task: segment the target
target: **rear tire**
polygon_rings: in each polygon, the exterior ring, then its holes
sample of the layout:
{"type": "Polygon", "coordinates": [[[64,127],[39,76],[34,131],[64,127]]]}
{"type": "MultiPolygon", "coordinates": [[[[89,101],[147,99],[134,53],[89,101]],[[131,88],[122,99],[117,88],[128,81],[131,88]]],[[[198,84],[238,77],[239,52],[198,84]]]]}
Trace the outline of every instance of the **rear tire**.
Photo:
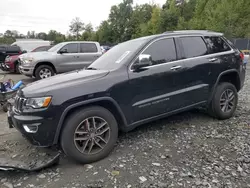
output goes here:
{"type": "Polygon", "coordinates": [[[212,116],[221,120],[228,119],[232,117],[236,109],[238,101],[238,95],[237,90],[233,84],[225,82],[221,83],[217,86],[215,93],[209,106],[208,113],[212,116]]]}
{"type": "Polygon", "coordinates": [[[106,109],[102,107],[94,106],[96,107],[90,107],[80,110],[78,110],[67,118],[61,135],[61,146],[65,154],[74,160],[78,162],[83,164],[95,162],[100,160],[108,156],[113,149],[117,140],[118,136],[118,126],[115,118],[111,112],[106,109]]]}
{"type": "Polygon", "coordinates": [[[41,65],[37,67],[35,71],[35,76],[36,80],[44,79],[55,75],[55,72],[51,66],[47,65],[41,65]]]}

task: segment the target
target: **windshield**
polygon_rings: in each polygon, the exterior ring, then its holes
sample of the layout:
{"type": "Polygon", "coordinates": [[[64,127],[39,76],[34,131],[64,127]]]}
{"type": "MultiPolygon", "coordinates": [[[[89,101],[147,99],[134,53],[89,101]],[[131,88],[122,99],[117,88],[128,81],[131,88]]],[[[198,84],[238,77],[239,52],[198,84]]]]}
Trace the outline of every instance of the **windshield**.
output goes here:
{"type": "Polygon", "coordinates": [[[49,49],[48,52],[54,52],[59,50],[60,48],[61,50],[61,46],[62,47],[66,44],[62,43],[60,43],[56,45],[49,49]]]}
{"type": "Polygon", "coordinates": [[[118,46],[115,46],[105,53],[99,58],[91,64],[88,68],[89,69],[95,69],[112,70],[116,69],[122,66],[124,62],[133,55],[135,51],[147,42],[148,41],[143,38],[138,39],[132,40],[116,45],[118,46]]]}

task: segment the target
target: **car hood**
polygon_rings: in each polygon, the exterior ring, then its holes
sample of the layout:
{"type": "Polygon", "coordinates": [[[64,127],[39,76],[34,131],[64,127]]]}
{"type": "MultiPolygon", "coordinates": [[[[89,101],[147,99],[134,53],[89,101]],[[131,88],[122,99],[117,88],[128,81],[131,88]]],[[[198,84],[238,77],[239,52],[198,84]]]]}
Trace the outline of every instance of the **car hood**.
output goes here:
{"type": "Polygon", "coordinates": [[[82,83],[101,78],[105,76],[110,72],[106,70],[79,70],[81,71],[76,70],[71,72],[66,73],[57,75],[52,77],[37,81],[27,85],[20,91],[22,96],[23,95],[26,97],[42,96],[47,94],[51,91],[64,88],[66,89],[72,87],[78,84],[80,88],[82,83]]]}
{"type": "Polygon", "coordinates": [[[24,58],[31,57],[37,59],[50,56],[54,54],[53,52],[43,51],[45,52],[31,52],[23,54],[19,56],[22,60],[24,58]]]}

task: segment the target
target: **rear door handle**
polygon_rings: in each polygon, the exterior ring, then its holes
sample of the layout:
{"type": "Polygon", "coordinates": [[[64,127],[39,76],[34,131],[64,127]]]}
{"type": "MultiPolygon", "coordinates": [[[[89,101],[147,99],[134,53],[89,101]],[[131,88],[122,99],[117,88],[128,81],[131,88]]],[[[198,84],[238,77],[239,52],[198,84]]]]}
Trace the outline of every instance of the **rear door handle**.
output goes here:
{"type": "Polygon", "coordinates": [[[182,68],[182,66],[175,66],[171,68],[169,69],[171,70],[177,70],[182,68]]]}
{"type": "Polygon", "coordinates": [[[208,62],[213,62],[219,59],[217,58],[212,58],[208,60],[210,61],[208,62]]]}

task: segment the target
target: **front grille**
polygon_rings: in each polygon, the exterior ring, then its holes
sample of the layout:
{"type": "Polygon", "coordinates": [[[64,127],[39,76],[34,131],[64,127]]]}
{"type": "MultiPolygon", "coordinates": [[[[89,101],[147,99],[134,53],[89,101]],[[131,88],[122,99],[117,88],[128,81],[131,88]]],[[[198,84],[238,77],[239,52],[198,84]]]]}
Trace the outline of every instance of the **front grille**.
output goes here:
{"type": "Polygon", "coordinates": [[[25,104],[27,99],[19,97],[20,96],[16,96],[15,99],[14,107],[16,111],[20,112],[21,110],[22,112],[23,107],[25,104]]]}

